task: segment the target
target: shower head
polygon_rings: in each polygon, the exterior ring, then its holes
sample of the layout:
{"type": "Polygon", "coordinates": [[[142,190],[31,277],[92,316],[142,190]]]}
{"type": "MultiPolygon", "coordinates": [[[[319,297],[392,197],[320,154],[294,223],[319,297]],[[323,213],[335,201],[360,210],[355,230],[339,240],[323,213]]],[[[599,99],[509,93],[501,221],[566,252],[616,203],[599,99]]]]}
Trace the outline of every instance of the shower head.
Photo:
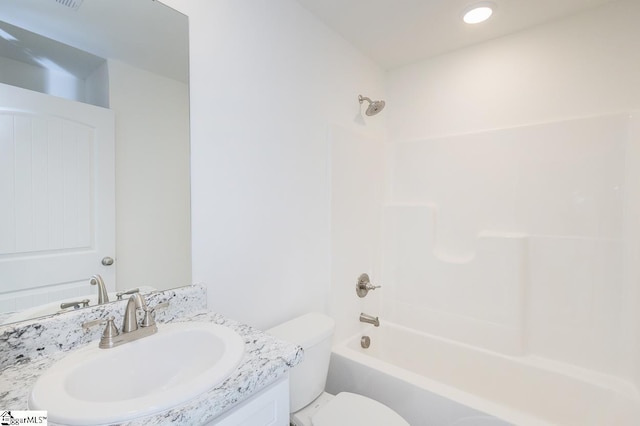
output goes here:
{"type": "Polygon", "coordinates": [[[370,103],[365,113],[368,116],[372,116],[377,114],[382,111],[385,106],[385,101],[383,100],[372,101],[370,98],[359,95],[358,100],[361,105],[365,100],[370,103]]]}

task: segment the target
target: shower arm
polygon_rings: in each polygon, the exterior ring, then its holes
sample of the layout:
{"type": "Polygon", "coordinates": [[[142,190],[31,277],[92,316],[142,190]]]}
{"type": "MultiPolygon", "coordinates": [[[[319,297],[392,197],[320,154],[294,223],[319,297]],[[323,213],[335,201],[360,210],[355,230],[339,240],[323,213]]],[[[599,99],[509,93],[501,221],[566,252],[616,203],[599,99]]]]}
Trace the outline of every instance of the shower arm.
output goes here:
{"type": "Polygon", "coordinates": [[[361,96],[363,95],[359,95],[358,100],[359,98],[359,103],[362,104],[364,100],[368,101],[371,105],[373,102],[370,98],[366,97],[361,96]]]}

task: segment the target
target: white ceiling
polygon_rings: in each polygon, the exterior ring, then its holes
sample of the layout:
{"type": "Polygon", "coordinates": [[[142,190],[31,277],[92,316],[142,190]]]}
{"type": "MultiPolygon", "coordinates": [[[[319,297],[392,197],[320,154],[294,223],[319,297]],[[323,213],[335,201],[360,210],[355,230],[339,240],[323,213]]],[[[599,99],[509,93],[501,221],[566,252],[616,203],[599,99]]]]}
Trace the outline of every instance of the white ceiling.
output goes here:
{"type": "Polygon", "coordinates": [[[461,18],[462,12],[471,5],[481,1],[467,0],[296,0],[302,5],[378,64],[387,69],[409,64],[422,59],[522,30],[526,28],[559,19],[614,0],[490,0],[496,5],[493,16],[486,22],[475,25],[465,24],[461,18]]]}
{"type": "MultiPolygon", "coordinates": [[[[577,13],[583,10],[617,0],[489,0],[497,6],[494,15],[488,22],[472,26],[462,23],[461,12],[477,1],[471,0],[296,0],[373,60],[386,69],[400,66],[577,13]]],[[[85,0],[77,11],[63,6],[53,0],[1,0],[0,19],[105,58],[113,58],[182,81],[188,81],[188,33],[186,17],[154,0],[85,0]]]]}

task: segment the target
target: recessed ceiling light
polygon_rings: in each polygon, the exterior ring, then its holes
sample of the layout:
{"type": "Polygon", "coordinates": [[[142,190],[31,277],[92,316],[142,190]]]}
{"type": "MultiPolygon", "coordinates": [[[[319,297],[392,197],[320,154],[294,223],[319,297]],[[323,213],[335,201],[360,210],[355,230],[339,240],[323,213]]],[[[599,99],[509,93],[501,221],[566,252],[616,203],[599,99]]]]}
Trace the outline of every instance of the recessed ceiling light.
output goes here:
{"type": "Polygon", "coordinates": [[[465,10],[463,17],[464,22],[470,24],[475,24],[483,22],[490,18],[493,12],[493,5],[489,3],[478,3],[465,10]]]}

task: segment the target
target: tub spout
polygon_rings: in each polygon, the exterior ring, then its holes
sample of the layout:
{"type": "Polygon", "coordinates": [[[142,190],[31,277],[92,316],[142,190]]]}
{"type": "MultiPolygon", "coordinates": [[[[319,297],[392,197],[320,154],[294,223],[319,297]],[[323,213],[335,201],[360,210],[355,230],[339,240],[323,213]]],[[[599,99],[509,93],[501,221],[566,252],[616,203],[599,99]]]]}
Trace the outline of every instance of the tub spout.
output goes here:
{"type": "Polygon", "coordinates": [[[367,323],[374,325],[375,327],[379,327],[380,323],[378,317],[374,317],[374,316],[363,313],[361,313],[359,318],[360,322],[367,323]]]}

